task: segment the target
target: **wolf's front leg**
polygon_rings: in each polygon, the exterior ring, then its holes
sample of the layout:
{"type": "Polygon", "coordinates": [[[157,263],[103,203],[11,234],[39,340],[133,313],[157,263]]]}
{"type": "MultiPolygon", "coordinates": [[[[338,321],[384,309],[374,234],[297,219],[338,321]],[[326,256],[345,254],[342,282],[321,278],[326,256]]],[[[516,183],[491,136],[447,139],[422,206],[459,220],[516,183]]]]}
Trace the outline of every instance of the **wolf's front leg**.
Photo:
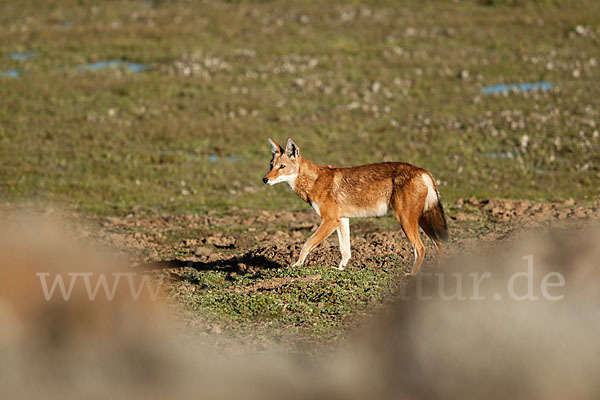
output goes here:
{"type": "Polygon", "coordinates": [[[341,223],[337,229],[339,245],[341,254],[341,260],[339,265],[338,270],[343,270],[351,257],[350,243],[350,239],[349,218],[341,218],[341,223]]]}
{"type": "Polygon", "coordinates": [[[298,266],[302,266],[309,252],[313,249],[332,233],[340,224],[340,219],[323,219],[320,226],[317,230],[307,241],[303,246],[300,253],[298,260],[291,266],[295,267],[298,266]]]}

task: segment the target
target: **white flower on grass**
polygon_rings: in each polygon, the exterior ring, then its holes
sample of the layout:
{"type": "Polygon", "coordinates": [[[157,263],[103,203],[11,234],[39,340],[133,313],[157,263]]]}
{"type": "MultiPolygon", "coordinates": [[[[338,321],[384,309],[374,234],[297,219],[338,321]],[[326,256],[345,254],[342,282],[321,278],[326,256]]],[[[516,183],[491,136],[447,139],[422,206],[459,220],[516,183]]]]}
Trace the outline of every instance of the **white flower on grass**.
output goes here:
{"type": "Polygon", "coordinates": [[[529,142],[529,136],[527,135],[523,135],[521,139],[520,148],[521,146],[521,150],[524,154],[527,150],[527,149],[529,142]]]}

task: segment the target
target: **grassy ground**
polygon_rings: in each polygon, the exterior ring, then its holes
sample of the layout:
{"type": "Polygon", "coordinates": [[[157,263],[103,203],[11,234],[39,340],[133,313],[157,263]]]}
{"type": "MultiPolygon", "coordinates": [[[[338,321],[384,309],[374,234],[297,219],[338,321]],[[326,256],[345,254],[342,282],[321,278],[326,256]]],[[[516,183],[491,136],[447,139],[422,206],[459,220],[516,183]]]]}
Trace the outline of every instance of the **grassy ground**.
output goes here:
{"type": "MultiPolygon", "coordinates": [[[[266,327],[275,332],[296,332],[312,344],[313,338],[332,338],[359,317],[382,306],[404,281],[399,277],[411,266],[411,253],[392,218],[352,222],[354,258],[349,272],[330,270],[336,249],[323,250],[303,269],[288,268],[310,230],[271,216],[273,212],[310,210],[284,184],[268,188],[260,182],[268,168],[270,156],[269,136],[282,142],[293,136],[305,157],[322,164],[347,165],[394,160],[411,162],[430,170],[437,179],[450,217],[454,250],[497,229],[508,235],[522,216],[479,208],[456,199],[501,197],[546,201],[574,198],[577,204],[594,204],[600,192],[600,3],[596,1],[521,1],[517,0],[407,1],[120,1],[0,1],[0,199],[14,204],[29,200],[70,206],[104,226],[97,235],[120,238],[122,247],[137,252],[141,261],[171,260],[194,263],[190,267],[171,270],[173,295],[183,306],[190,324],[198,318],[258,335],[266,327]],[[522,93],[484,94],[481,89],[489,85],[549,81],[552,90],[522,93]],[[147,66],[142,72],[131,72],[126,66],[90,71],[85,64],[116,59],[147,66]],[[255,252],[269,260],[280,256],[278,268],[241,265],[255,252]],[[385,243],[373,250],[378,236],[359,243],[371,232],[382,232],[385,243]],[[253,285],[277,282],[289,282],[266,290],[251,290],[253,285]],[[209,241],[217,241],[235,238],[235,247],[225,249],[209,241]],[[207,248],[209,256],[195,254],[198,248],[207,248]]],[[[316,216],[300,215],[301,221],[316,222],[316,216]]]]}
{"type": "Polygon", "coordinates": [[[348,165],[386,160],[404,160],[428,168],[441,183],[441,193],[449,200],[467,196],[549,199],[596,199],[600,189],[600,101],[599,70],[600,6],[597,1],[464,1],[458,2],[439,1],[326,1],[210,1],[199,2],[126,1],[1,2],[0,10],[0,71],[19,69],[19,78],[0,77],[0,193],[6,201],[30,199],[73,205],[87,213],[110,215],[128,213],[132,208],[150,212],[201,212],[238,206],[259,210],[302,209],[302,204],[283,187],[267,188],[259,182],[269,163],[268,135],[282,141],[292,135],[307,158],[326,164],[348,165]],[[548,92],[483,95],[481,87],[502,83],[531,82],[550,81],[554,88],[548,92]],[[111,59],[147,64],[149,69],[136,74],[120,67],[92,72],[78,67],[83,63],[111,59]],[[9,58],[12,52],[35,52],[34,57],[24,61],[9,58]]]}
{"type": "MultiPolygon", "coordinates": [[[[229,348],[231,337],[245,344],[245,348],[275,343],[288,349],[317,351],[316,344],[329,345],[345,337],[371,315],[380,312],[400,297],[407,286],[416,282],[403,276],[412,268],[412,250],[393,217],[351,220],[353,256],[346,271],[333,270],[340,260],[337,239],[331,238],[312,252],[303,268],[290,267],[297,257],[302,243],[318,225],[318,217],[310,212],[253,213],[250,209],[235,211],[223,216],[190,214],[182,216],[145,216],[131,215],[125,218],[100,218],[101,227],[90,227],[93,236],[115,248],[124,248],[141,264],[140,268],[149,268],[168,283],[166,290],[178,306],[180,319],[200,333],[217,333],[229,348]]],[[[575,204],[571,201],[557,203],[504,200],[481,201],[470,199],[447,206],[452,238],[445,246],[446,258],[460,264],[467,254],[484,251],[488,246],[499,245],[506,239],[531,229],[542,230],[545,225],[574,221],[580,225],[600,216],[600,208],[575,204]]],[[[434,249],[430,245],[423,272],[435,272],[436,259],[434,249]]]]}

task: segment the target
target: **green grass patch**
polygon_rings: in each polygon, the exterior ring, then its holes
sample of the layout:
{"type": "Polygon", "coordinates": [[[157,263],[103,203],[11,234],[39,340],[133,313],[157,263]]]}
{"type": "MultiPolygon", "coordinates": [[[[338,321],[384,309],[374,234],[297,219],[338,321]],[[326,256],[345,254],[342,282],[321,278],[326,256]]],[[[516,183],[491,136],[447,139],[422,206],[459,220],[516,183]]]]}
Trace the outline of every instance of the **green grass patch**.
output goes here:
{"type": "Polygon", "coordinates": [[[91,1],[2,3],[0,13],[0,70],[19,69],[20,78],[0,77],[0,196],[6,201],[39,200],[75,206],[84,212],[100,215],[127,214],[132,207],[149,212],[220,212],[234,206],[252,209],[300,209],[299,202],[282,188],[267,188],[259,181],[269,166],[268,135],[283,140],[292,135],[306,157],[324,164],[350,165],[387,160],[409,161],[429,169],[438,180],[445,200],[471,196],[546,199],[576,198],[590,201],[598,196],[600,184],[599,98],[598,85],[598,2],[532,1],[417,2],[373,1],[361,5],[339,1],[317,2],[250,1],[214,2],[103,2],[91,1]],[[555,88],[548,92],[486,95],[479,92],[482,86],[541,80],[551,81],[555,88]],[[79,68],[84,63],[113,59],[148,64],[145,72],[133,73],[122,67],[90,72],[79,68]],[[21,62],[8,57],[14,51],[35,51],[35,57],[21,62]]]}

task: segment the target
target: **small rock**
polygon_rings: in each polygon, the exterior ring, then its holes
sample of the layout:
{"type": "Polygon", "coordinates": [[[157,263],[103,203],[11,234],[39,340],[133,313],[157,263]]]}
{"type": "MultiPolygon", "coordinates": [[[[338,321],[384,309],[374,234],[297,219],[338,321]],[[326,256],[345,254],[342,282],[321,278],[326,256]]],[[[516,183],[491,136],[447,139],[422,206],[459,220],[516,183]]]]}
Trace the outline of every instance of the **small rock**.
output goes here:
{"type": "Polygon", "coordinates": [[[288,233],[280,230],[278,230],[272,235],[273,240],[285,240],[290,238],[288,237],[290,237],[288,233]]]}
{"type": "Polygon", "coordinates": [[[568,217],[569,213],[568,211],[562,211],[558,213],[557,212],[556,217],[559,219],[566,219],[568,217]]]}
{"type": "Polygon", "coordinates": [[[255,238],[257,241],[261,241],[266,239],[268,236],[268,234],[267,233],[263,231],[256,235],[255,238]]]}
{"type": "Polygon", "coordinates": [[[236,241],[235,237],[229,236],[220,236],[214,235],[216,236],[211,236],[207,238],[207,243],[211,244],[217,247],[232,247],[235,245],[236,241]]]}
{"type": "Polygon", "coordinates": [[[481,203],[478,199],[474,197],[469,197],[465,202],[471,205],[475,206],[479,206],[481,203]]]}
{"type": "Polygon", "coordinates": [[[205,247],[201,247],[196,248],[195,253],[196,256],[207,256],[211,254],[212,253],[211,250],[205,247]]]}
{"type": "Polygon", "coordinates": [[[199,240],[197,239],[184,239],[183,242],[185,246],[193,246],[198,244],[199,242],[199,240]]]}
{"type": "Polygon", "coordinates": [[[210,262],[219,260],[222,257],[218,254],[216,253],[212,253],[210,254],[209,254],[206,260],[206,261],[210,262]]]}

